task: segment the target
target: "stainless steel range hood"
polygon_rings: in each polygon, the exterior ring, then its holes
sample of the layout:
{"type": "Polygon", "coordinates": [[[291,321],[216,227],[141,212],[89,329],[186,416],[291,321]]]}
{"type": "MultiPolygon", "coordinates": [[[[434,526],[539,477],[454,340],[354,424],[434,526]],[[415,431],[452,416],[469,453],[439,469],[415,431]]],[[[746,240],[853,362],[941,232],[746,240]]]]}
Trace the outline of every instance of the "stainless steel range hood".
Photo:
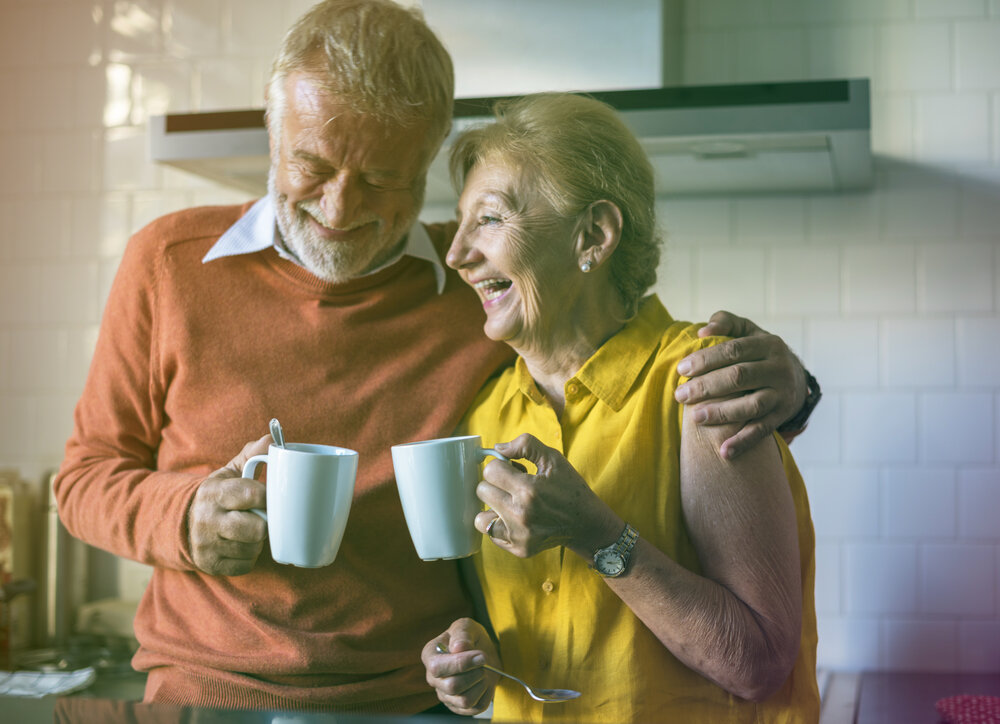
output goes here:
{"type": "MultiPolygon", "coordinates": [[[[867,188],[873,179],[870,137],[869,81],[865,79],[855,79],[602,91],[588,93],[616,108],[641,140],[655,167],[659,192],[666,196],[790,192],[834,192],[867,188]]],[[[255,194],[265,192],[268,161],[267,139],[261,110],[155,116],[150,120],[152,159],[255,194]]],[[[488,122],[495,98],[456,99],[454,134],[474,124],[488,122]]],[[[428,177],[427,202],[452,202],[455,197],[447,176],[447,140],[428,177]]]]}

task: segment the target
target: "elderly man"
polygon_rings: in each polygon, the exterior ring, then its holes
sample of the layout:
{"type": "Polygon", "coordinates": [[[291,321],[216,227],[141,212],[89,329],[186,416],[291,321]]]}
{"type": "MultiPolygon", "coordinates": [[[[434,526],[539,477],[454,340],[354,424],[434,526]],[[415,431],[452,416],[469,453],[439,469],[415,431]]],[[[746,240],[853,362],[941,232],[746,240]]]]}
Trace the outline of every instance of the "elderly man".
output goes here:
{"type": "MultiPolygon", "coordinates": [[[[135,619],[137,669],[148,672],[146,700],[193,706],[417,713],[437,705],[419,657],[424,642],[473,608],[454,562],[421,563],[410,542],[392,476],[391,444],[449,435],[481,385],[511,358],[506,348],[485,339],[477,297],[439,260],[452,229],[418,223],[427,169],[450,127],[454,76],[449,55],[417,13],[385,0],[325,0],[290,28],[275,62],[266,100],[272,162],[267,197],[253,204],[185,210],[155,221],[132,237],[121,262],[55,490],[62,519],[73,534],[98,547],[155,567],[135,619]],[[241,464],[269,441],[259,435],[276,415],[290,440],[336,444],[359,450],[360,463],[350,520],[336,562],[323,569],[278,566],[264,550],[265,524],[248,510],[265,506],[264,485],[240,477],[241,464]]],[[[746,429],[762,435],[803,405],[802,368],[783,344],[749,325],[740,356],[746,369],[764,374],[750,385],[767,410],[746,429]]],[[[716,374],[697,378],[692,399],[737,391],[716,374]]],[[[710,422],[722,416],[751,418],[739,401],[710,407],[710,422]]],[[[694,359],[694,375],[720,366],[722,357],[694,359]]]]}

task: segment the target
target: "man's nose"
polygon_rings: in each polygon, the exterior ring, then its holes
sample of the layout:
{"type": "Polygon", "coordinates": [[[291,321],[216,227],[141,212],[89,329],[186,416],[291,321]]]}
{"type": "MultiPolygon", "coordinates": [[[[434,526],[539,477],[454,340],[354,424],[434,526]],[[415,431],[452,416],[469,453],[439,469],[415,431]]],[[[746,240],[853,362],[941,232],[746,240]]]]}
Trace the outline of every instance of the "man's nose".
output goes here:
{"type": "Polygon", "coordinates": [[[350,224],[359,215],[363,202],[363,194],[359,180],[345,172],[341,172],[327,180],[323,186],[323,194],[321,200],[321,208],[328,224],[336,228],[349,228],[350,224]]]}

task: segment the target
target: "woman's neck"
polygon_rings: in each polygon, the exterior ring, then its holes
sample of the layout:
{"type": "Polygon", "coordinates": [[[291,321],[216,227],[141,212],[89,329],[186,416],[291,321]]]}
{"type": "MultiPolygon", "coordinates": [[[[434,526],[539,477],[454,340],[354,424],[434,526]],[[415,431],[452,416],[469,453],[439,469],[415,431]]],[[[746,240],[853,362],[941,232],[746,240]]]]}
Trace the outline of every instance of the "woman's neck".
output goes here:
{"type": "Polygon", "coordinates": [[[588,309],[575,309],[562,319],[558,328],[523,347],[512,345],[525,362],[528,370],[536,384],[553,406],[557,416],[561,416],[565,403],[564,385],[604,343],[624,326],[624,310],[615,293],[613,301],[607,300],[588,305],[588,309]]]}

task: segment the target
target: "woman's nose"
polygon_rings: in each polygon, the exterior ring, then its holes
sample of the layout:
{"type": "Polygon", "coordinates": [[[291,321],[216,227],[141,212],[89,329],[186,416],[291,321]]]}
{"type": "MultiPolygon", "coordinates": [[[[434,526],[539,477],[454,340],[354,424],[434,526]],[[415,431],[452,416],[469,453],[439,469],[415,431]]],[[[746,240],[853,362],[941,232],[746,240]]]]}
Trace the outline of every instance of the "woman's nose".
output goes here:
{"type": "Polygon", "coordinates": [[[446,264],[450,267],[457,270],[467,265],[472,262],[473,248],[468,242],[468,232],[465,224],[461,224],[458,228],[445,257],[446,264]]]}

